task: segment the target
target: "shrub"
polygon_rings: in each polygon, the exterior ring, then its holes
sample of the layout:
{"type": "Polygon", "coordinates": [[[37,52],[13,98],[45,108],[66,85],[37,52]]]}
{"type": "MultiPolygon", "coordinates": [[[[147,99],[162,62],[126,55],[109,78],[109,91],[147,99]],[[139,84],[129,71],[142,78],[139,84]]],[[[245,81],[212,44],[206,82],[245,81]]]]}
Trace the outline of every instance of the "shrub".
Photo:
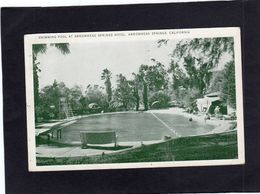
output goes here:
{"type": "Polygon", "coordinates": [[[149,104],[151,108],[167,108],[169,105],[170,97],[166,92],[162,91],[158,91],[158,92],[153,93],[149,99],[149,104]]]}

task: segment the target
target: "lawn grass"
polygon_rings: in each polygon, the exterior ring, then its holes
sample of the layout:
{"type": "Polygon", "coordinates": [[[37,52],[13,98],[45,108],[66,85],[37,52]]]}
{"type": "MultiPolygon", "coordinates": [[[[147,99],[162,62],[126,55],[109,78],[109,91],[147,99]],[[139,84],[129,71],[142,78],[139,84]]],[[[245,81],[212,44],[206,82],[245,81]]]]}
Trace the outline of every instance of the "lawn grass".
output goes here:
{"type": "Polygon", "coordinates": [[[87,164],[110,163],[117,163],[140,162],[146,162],[169,161],[177,161],[200,160],[230,159],[234,159],[238,157],[237,142],[237,134],[235,130],[231,132],[204,136],[184,137],[170,140],[162,143],[150,145],[145,145],[141,147],[127,151],[123,152],[104,155],[92,156],[86,157],[60,158],[37,158],[37,165],[41,166],[44,165],[57,165],[80,164],[87,164]]]}

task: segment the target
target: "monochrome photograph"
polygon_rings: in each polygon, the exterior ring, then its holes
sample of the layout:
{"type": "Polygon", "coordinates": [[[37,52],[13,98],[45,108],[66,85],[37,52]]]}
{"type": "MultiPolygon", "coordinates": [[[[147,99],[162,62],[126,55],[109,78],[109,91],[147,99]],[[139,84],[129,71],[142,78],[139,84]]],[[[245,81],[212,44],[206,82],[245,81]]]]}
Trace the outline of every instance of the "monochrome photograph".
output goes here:
{"type": "Polygon", "coordinates": [[[28,157],[29,171],[83,170],[96,169],[144,168],[194,166],[231,165],[244,164],[244,142],[242,77],[240,35],[240,28],[203,28],[199,29],[179,29],[132,31],[71,33],[36,34],[25,35],[25,46],[27,121],[28,157]]]}

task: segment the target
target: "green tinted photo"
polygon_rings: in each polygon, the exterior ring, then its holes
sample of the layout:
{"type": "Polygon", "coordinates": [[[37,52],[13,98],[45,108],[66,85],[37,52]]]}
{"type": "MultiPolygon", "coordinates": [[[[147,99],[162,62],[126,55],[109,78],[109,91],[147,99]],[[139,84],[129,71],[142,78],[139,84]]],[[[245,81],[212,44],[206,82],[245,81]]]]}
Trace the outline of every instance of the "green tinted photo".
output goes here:
{"type": "Polygon", "coordinates": [[[30,35],[40,37],[40,41],[31,40],[29,35],[27,40],[28,55],[27,59],[30,69],[30,89],[26,91],[31,100],[28,104],[33,104],[33,108],[29,110],[31,115],[28,127],[28,136],[31,141],[28,148],[31,159],[33,170],[96,169],[186,166],[207,165],[240,164],[244,162],[243,133],[242,80],[240,52],[240,39],[239,28],[225,28],[216,33],[209,33],[214,29],[200,29],[201,35],[192,30],[183,31],[173,30],[151,31],[132,31],[72,34],[65,34],[62,40],[57,36],[44,39],[45,35],[30,35]]]}

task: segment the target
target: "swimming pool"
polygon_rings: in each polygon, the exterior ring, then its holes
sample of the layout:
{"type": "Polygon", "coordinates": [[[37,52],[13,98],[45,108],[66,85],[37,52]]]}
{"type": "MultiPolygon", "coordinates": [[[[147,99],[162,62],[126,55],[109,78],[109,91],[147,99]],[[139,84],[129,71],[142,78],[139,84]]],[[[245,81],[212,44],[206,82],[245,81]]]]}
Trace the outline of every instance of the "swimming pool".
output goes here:
{"type": "Polygon", "coordinates": [[[80,142],[80,131],[115,131],[118,137],[118,141],[124,142],[135,141],[144,141],[161,140],[165,136],[169,136],[176,137],[176,134],[183,136],[197,135],[209,132],[215,127],[207,124],[201,124],[195,121],[190,122],[186,117],[179,115],[160,113],[138,113],[132,112],[134,113],[119,113],[111,114],[91,115],[87,117],[80,119],[76,122],[62,129],[62,137],[61,141],[65,143],[80,142]]]}

